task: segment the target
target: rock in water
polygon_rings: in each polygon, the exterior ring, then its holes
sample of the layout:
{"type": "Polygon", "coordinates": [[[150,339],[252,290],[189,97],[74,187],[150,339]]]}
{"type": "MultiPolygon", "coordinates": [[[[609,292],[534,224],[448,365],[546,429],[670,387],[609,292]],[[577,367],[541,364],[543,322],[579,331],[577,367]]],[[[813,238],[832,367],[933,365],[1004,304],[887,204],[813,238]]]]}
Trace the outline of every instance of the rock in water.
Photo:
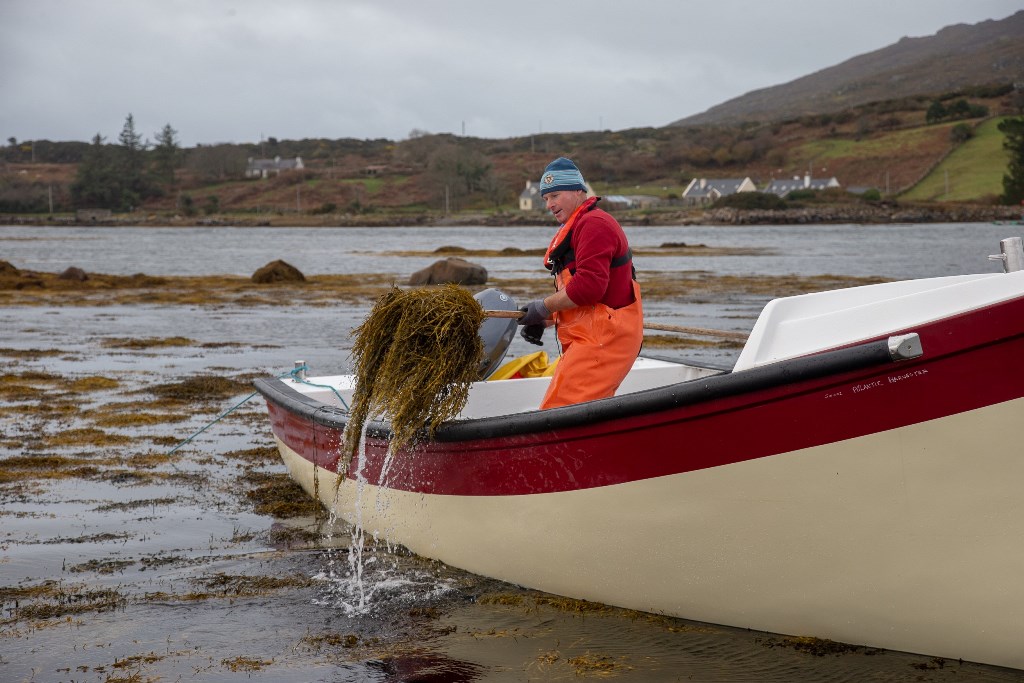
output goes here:
{"type": "Polygon", "coordinates": [[[412,286],[417,286],[437,284],[454,284],[469,285],[486,284],[488,275],[487,271],[484,267],[457,257],[450,257],[437,261],[429,266],[414,273],[410,277],[408,284],[412,286]]]}
{"type": "Polygon", "coordinates": [[[295,267],[282,260],[277,260],[267,264],[254,272],[251,278],[255,283],[262,284],[281,282],[304,282],[306,277],[295,267]]]}
{"type": "Polygon", "coordinates": [[[89,279],[87,274],[83,269],[76,267],[69,267],[57,276],[59,279],[77,282],[83,282],[89,279]]]}

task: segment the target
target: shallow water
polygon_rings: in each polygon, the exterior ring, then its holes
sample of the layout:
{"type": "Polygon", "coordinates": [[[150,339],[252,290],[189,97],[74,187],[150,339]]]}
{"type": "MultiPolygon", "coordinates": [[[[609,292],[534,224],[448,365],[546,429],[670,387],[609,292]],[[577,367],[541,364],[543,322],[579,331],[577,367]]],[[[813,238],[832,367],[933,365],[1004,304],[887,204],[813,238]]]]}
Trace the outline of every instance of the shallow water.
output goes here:
{"type": "MultiPolygon", "coordinates": [[[[307,360],[315,375],[344,371],[350,331],[368,313],[367,307],[48,306],[0,308],[0,376],[40,373],[67,380],[100,377],[116,380],[116,387],[73,391],[57,380],[43,397],[10,391],[0,394],[0,459],[65,455],[62,475],[0,484],[0,681],[512,681],[605,678],[628,681],[940,681],[945,680],[1024,681],[1024,672],[866,648],[815,655],[778,635],[579,605],[468,574],[367,540],[361,586],[351,575],[349,528],[322,515],[286,517],[258,513],[247,495],[255,475],[282,476],[285,468],[273,457],[246,461],[238,452],[273,445],[261,400],[244,395],[196,404],[180,420],[102,430],[131,439],[123,443],[92,442],[93,410],[116,402],[125,415],[161,410],[152,386],[210,374],[241,379],[287,372],[295,359],[307,360]],[[175,337],[193,339],[191,346],[142,349],[110,347],[109,339],[175,337]],[[172,445],[213,424],[169,458],[172,445]],[[54,403],[69,406],[57,414],[39,409],[54,403]],[[47,598],[31,597],[31,590],[47,586],[47,598]],[[79,464],[96,468],[91,474],[75,475],[79,464]]],[[[400,280],[433,258],[392,256],[399,249],[536,247],[551,229],[87,229],[0,227],[0,258],[22,268],[57,272],[72,264],[92,272],[166,274],[249,273],[281,257],[307,273],[390,272],[400,280]]],[[[771,249],[771,254],[705,259],[652,259],[647,271],[704,270],[711,276],[730,273],[872,275],[895,278],[998,271],[986,258],[1017,226],[953,225],[945,226],[855,226],[629,229],[634,248],[676,242],[771,249]]],[[[724,295],[698,305],[651,301],[647,311],[681,324],[748,330],[764,300],[724,295]]],[[[542,276],[532,258],[480,259],[498,277],[542,276]]],[[[737,351],[667,351],[728,361],[737,351]]],[[[534,350],[517,338],[510,354],[534,350]]]]}
{"type": "MultiPolygon", "coordinates": [[[[24,269],[58,272],[70,266],[108,274],[190,275],[231,274],[247,276],[271,260],[284,259],[308,275],[331,273],[393,273],[400,280],[437,259],[428,253],[442,246],[459,246],[467,249],[544,248],[553,233],[550,227],[312,228],[149,228],[0,226],[0,257],[24,269]],[[426,251],[424,256],[394,256],[393,251],[426,251]]],[[[634,251],[673,242],[714,247],[747,247],[764,250],[760,255],[719,257],[637,257],[636,264],[640,271],[704,270],[716,274],[820,274],[833,273],[901,279],[999,270],[986,262],[986,254],[998,253],[998,240],[1022,233],[1021,225],[971,224],[878,225],[626,227],[634,251]]],[[[473,257],[497,277],[537,276],[540,257],[473,257]]]]}

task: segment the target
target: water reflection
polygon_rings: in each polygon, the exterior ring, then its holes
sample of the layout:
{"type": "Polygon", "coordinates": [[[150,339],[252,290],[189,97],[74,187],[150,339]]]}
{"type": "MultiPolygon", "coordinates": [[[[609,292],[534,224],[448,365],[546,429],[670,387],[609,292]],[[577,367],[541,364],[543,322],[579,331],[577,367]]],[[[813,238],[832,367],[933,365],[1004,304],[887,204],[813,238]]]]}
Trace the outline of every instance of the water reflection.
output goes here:
{"type": "Polygon", "coordinates": [[[480,680],[485,672],[484,667],[468,662],[460,661],[439,653],[425,652],[402,655],[380,662],[370,662],[367,667],[372,671],[379,670],[383,677],[379,680],[383,683],[467,683],[480,680]]]}

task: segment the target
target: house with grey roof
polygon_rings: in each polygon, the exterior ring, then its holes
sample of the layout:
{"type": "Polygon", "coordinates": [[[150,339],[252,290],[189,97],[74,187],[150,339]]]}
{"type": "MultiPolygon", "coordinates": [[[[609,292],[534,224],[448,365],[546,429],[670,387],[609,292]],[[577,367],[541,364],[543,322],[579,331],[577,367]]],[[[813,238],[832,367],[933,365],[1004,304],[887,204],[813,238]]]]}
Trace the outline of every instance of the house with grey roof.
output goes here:
{"type": "Polygon", "coordinates": [[[300,156],[293,159],[283,159],[279,156],[272,159],[259,159],[249,158],[245,175],[251,178],[266,178],[272,175],[278,175],[283,171],[301,170],[305,168],[300,156]]]}
{"type": "Polygon", "coordinates": [[[756,185],[749,177],[735,179],[720,179],[694,178],[683,191],[682,196],[685,203],[693,205],[710,204],[721,197],[742,192],[752,192],[757,190],[756,185]]]}
{"type": "Polygon", "coordinates": [[[543,199],[540,194],[540,183],[536,181],[527,180],[525,188],[521,193],[519,199],[519,208],[523,211],[540,211],[545,209],[545,204],[543,199]]]}
{"type": "MultiPolygon", "coordinates": [[[[546,205],[544,200],[540,193],[540,183],[536,181],[527,180],[524,188],[519,197],[519,207],[521,211],[529,212],[532,211],[546,211],[546,205]]],[[[589,197],[595,194],[594,193],[589,183],[584,183],[589,197]]]]}
{"type": "Polygon", "coordinates": [[[795,176],[791,179],[773,180],[764,188],[763,192],[778,195],[776,196],[783,197],[796,190],[808,189],[813,190],[824,190],[829,188],[840,187],[840,184],[835,177],[827,178],[812,178],[809,174],[805,174],[803,177],[795,176]]]}

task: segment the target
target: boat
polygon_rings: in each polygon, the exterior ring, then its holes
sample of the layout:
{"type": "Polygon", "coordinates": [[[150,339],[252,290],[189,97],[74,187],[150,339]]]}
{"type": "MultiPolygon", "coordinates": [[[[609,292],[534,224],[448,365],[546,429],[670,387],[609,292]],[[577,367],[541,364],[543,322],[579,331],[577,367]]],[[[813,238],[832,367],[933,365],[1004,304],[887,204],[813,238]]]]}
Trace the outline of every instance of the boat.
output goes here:
{"type": "Polygon", "coordinates": [[[304,368],[291,376],[257,380],[282,459],[294,480],[338,515],[368,533],[463,570],[549,593],[696,621],[1024,669],[1024,494],[1024,452],[1017,430],[1024,419],[1024,250],[1015,236],[1000,242],[1003,270],[869,285],[776,299],[766,303],[731,369],[640,356],[615,397],[540,412],[547,377],[476,381],[463,412],[426,439],[391,453],[387,418],[369,421],[352,461],[340,456],[354,380],[348,375],[307,376],[304,368]]]}

